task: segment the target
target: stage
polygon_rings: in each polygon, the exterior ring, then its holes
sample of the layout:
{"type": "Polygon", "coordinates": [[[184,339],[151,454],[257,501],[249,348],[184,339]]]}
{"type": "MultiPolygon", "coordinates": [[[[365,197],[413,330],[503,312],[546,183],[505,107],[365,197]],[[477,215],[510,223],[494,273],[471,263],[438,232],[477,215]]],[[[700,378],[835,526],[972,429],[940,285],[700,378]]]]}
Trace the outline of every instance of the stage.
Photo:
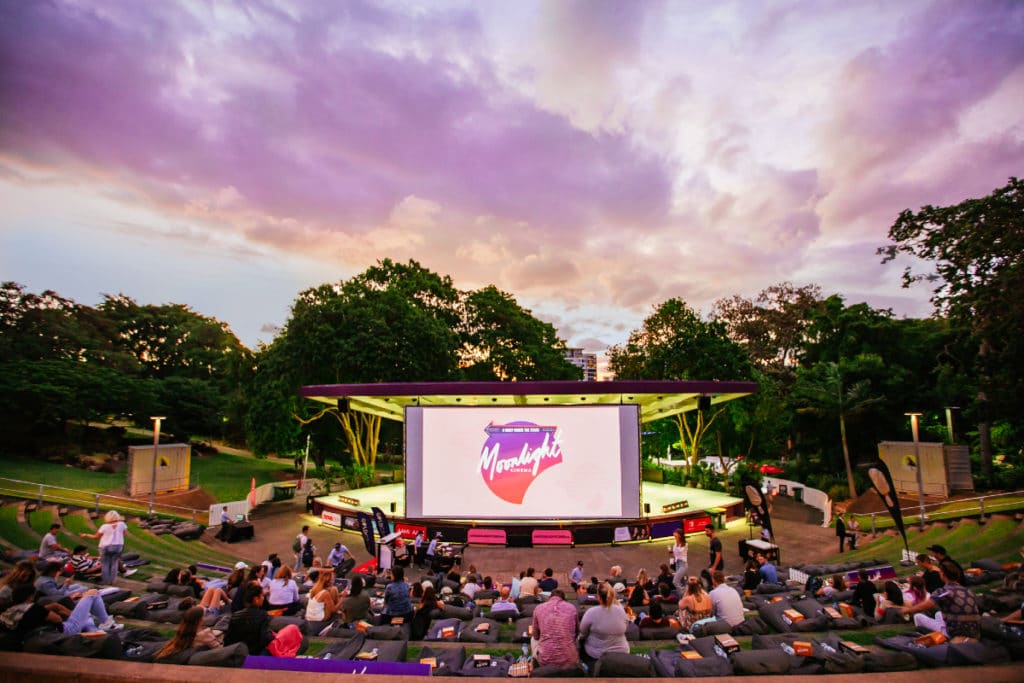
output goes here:
{"type": "Polygon", "coordinates": [[[313,511],[325,526],[358,530],[357,513],[370,513],[374,507],[384,511],[395,530],[412,539],[418,529],[430,535],[440,532],[446,542],[523,547],[566,545],[612,544],[668,537],[681,526],[687,534],[702,532],[705,524],[743,516],[743,500],[724,493],[643,481],[641,488],[641,516],[628,519],[546,519],[540,520],[494,519],[482,520],[460,519],[410,519],[405,517],[405,484],[390,484],[335,493],[313,498],[313,511]]]}

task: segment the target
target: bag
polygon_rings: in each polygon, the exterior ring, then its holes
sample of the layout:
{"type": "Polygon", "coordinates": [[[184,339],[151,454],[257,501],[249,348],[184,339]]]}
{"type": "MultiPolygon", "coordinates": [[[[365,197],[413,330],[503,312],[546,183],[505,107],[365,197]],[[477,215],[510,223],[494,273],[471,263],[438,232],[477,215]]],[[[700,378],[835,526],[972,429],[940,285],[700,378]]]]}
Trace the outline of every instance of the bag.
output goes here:
{"type": "Polygon", "coordinates": [[[293,552],[298,553],[302,551],[300,538],[297,536],[294,541],[292,548],[293,552]]]}
{"type": "Polygon", "coordinates": [[[0,624],[6,629],[11,631],[15,630],[27,611],[33,604],[31,601],[10,607],[0,615],[0,624]]]}
{"type": "Polygon", "coordinates": [[[294,624],[289,624],[275,634],[274,640],[268,645],[268,651],[273,657],[289,658],[293,658],[297,655],[302,643],[302,634],[299,628],[294,624]]]}

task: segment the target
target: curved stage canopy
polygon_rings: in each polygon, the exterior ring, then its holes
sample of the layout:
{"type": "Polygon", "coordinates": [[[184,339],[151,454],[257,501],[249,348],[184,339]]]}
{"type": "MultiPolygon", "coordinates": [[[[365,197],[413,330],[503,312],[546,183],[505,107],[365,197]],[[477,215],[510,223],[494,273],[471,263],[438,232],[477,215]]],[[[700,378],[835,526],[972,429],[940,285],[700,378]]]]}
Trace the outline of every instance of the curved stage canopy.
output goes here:
{"type": "Polygon", "coordinates": [[[345,405],[348,409],[380,416],[392,420],[403,421],[405,406],[484,406],[607,405],[635,404],[639,406],[640,418],[643,423],[698,409],[703,397],[713,406],[758,392],[757,382],[726,381],[623,380],[595,382],[571,381],[503,382],[436,382],[310,385],[301,389],[300,396],[331,405],[345,405]]]}

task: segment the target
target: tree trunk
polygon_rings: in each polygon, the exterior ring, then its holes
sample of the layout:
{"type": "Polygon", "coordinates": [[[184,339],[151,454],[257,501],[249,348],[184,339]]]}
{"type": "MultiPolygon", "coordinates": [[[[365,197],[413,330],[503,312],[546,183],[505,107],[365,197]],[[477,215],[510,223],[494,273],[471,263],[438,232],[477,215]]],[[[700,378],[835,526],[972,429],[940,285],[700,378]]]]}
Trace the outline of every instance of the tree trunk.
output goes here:
{"type": "Polygon", "coordinates": [[[846,470],[848,479],[849,491],[851,500],[857,497],[854,481],[851,461],[847,443],[845,421],[845,417],[840,413],[841,440],[846,470]]]}
{"type": "Polygon", "coordinates": [[[991,422],[985,421],[978,424],[979,438],[980,458],[981,470],[989,486],[992,486],[993,464],[991,434],[991,422]]]}

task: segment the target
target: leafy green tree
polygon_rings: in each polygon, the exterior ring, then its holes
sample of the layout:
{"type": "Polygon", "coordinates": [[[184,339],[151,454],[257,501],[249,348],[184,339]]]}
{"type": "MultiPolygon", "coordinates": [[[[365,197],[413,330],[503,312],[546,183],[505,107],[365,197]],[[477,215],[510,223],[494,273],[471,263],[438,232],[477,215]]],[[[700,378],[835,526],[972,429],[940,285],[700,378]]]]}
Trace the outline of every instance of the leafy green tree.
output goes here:
{"type": "MultiPolygon", "coordinates": [[[[349,280],[308,289],[299,294],[286,325],[270,347],[260,354],[260,364],[271,358],[277,379],[268,375],[263,367],[256,367],[256,385],[269,388],[272,383],[278,390],[277,394],[254,395],[250,416],[272,412],[281,407],[293,405],[289,396],[297,396],[300,387],[308,384],[413,381],[440,381],[457,377],[459,339],[456,329],[460,321],[459,294],[448,277],[439,276],[412,260],[402,265],[386,259],[349,280]]],[[[343,437],[357,466],[375,466],[381,417],[355,411],[339,411],[335,406],[313,411],[305,402],[299,402],[287,418],[277,417],[275,424],[290,418],[309,426],[328,416],[337,424],[336,430],[316,434],[318,449],[337,451],[332,440],[343,437]]],[[[259,437],[252,444],[258,451],[273,440],[259,437]]]]}
{"type": "Polygon", "coordinates": [[[463,305],[465,320],[463,350],[464,375],[467,379],[483,381],[500,380],[557,380],[580,379],[580,370],[566,359],[564,342],[558,338],[553,326],[534,317],[530,311],[521,307],[511,295],[491,286],[466,294],[463,305]]]}
{"type": "MultiPolygon", "coordinates": [[[[851,499],[857,496],[847,436],[847,420],[861,415],[873,406],[881,402],[881,398],[872,394],[871,384],[867,379],[848,384],[838,363],[823,362],[798,372],[796,384],[793,389],[793,398],[799,413],[812,414],[824,420],[838,420],[843,457],[851,499]]],[[[881,358],[859,358],[862,363],[866,362],[881,363],[881,358]]]]}
{"type": "Polygon", "coordinates": [[[792,380],[805,346],[807,332],[812,320],[812,314],[821,306],[821,291],[817,285],[796,286],[789,282],[783,282],[761,291],[755,299],[748,299],[737,295],[719,300],[713,309],[713,317],[725,324],[730,337],[742,346],[756,365],[788,382],[792,380]]]}
{"type": "Polygon", "coordinates": [[[878,249],[884,264],[904,254],[929,264],[931,270],[921,272],[907,265],[903,273],[904,288],[922,282],[933,284],[932,301],[936,311],[949,317],[955,326],[966,331],[977,349],[977,388],[971,409],[978,421],[982,470],[988,478],[992,473],[991,423],[996,417],[1017,420],[1022,413],[1024,390],[1024,341],[1020,332],[1024,327],[1024,299],[1019,295],[1024,289],[1024,181],[1011,177],[1008,183],[987,196],[944,207],[924,206],[917,212],[903,211],[889,230],[890,244],[878,249]]]}
{"type": "MultiPolygon", "coordinates": [[[[623,379],[669,379],[748,380],[752,377],[753,369],[748,357],[741,347],[729,338],[724,323],[714,320],[704,320],[682,300],[674,298],[661,303],[643,322],[641,329],[632,331],[625,345],[609,348],[609,364],[616,377],[623,379]]],[[[674,416],[681,445],[692,470],[696,465],[704,441],[714,423],[726,410],[724,405],[709,411],[692,411],[674,416]]]]}

